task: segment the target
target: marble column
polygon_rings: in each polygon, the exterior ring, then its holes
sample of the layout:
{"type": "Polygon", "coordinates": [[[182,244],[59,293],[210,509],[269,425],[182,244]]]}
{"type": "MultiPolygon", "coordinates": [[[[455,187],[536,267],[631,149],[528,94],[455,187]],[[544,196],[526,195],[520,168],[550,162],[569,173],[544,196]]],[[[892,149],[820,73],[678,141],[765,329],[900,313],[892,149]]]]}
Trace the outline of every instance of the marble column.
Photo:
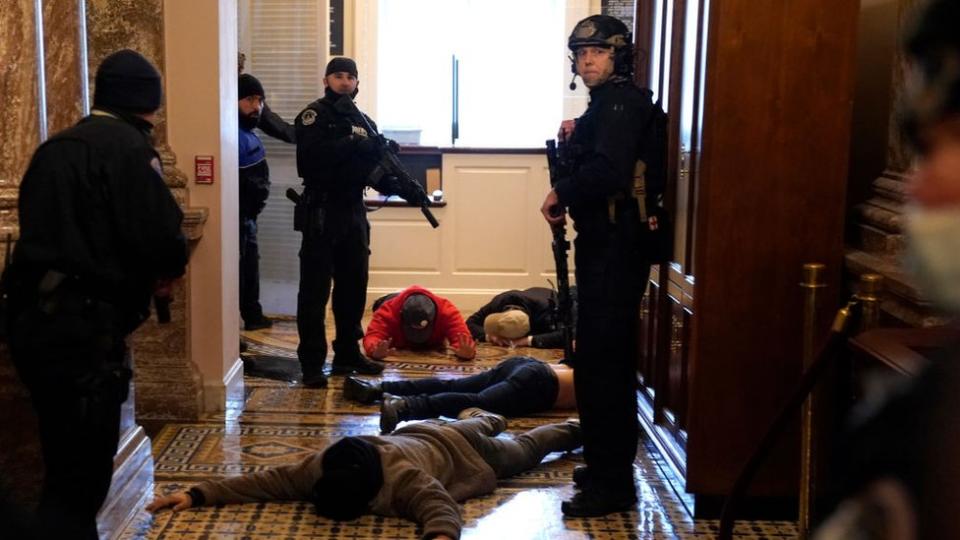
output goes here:
{"type": "MultiPolygon", "coordinates": [[[[888,323],[912,326],[936,326],[944,323],[945,319],[933,310],[917,289],[910,274],[903,266],[904,237],[901,223],[906,194],[906,183],[914,156],[899,132],[897,110],[902,100],[905,86],[905,61],[898,38],[893,54],[889,76],[891,81],[890,96],[887,106],[888,113],[885,169],[881,175],[872,181],[867,199],[853,208],[854,231],[853,242],[847,249],[845,261],[851,283],[856,282],[862,273],[876,273],[884,276],[883,314],[888,323]]],[[[896,17],[888,31],[900,37],[914,7],[918,4],[917,0],[890,0],[890,9],[896,9],[896,17]]]]}
{"type": "MultiPolygon", "coordinates": [[[[3,119],[0,125],[0,184],[0,238],[18,239],[17,205],[19,184],[34,150],[51,129],[56,130],[76,120],[77,108],[73,103],[74,88],[80,77],[80,63],[71,52],[77,49],[77,35],[70,30],[77,27],[77,5],[63,5],[64,9],[54,12],[49,4],[32,0],[12,0],[0,12],[0,93],[6,100],[3,119]],[[52,107],[44,105],[49,96],[54,113],[48,114],[52,107]]],[[[31,515],[38,500],[44,474],[36,423],[28,391],[19,380],[5,344],[0,344],[0,431],[0,477],[14,504],[26,515],[31,515]]],[[[6,249],[0,249],[0,258],[5,259],[6,249]]]]}
{"type": "MultiPolygon", "coordinates": [[[[182,281],[175,286],[171,323],[160,325],[152,318],[133,335],[133,347],[138,361],[135,377],[138,420],[157,422],[196,419],[203,409],[202,382],[196,366],[190,362],[187,349],[188,307],[185,300],[190,295],[182,281]]],[[[157,66],[161,73],[165,73],[162,0],[87,0],[90,67],[91,76],[102,58],[123,47],[137,50],[157,66]]],[[[187,206],[187,176],[176,167],[176,157],[168,145],[166,115],[163,107],[155,131],[157,148],[161,154],[166,182],[185,210],[185,232],[192,241],[200,239],[207,210],[187,206]]]]}

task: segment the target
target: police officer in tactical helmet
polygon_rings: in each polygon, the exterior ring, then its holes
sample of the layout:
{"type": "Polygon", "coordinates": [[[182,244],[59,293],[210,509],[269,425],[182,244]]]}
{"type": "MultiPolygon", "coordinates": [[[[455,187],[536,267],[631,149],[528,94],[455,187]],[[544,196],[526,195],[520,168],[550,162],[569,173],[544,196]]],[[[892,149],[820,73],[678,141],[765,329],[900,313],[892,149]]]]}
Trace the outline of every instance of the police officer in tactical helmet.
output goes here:
{"type": "Polygon", "coordinates": [[[148,316],[149,302],[157,290],[168,290],[171,280],[183,275],[188,254],[181,230],[182,213],[164,181],[159,157],[151,142],[152,122],[161,103],[161,75],[141,54],[124,49],[105,58],[96,73],[93,111],[74,126],[54,136],[38,148],[19,187],[19,238],[3,281],[9,302],[8,325],[10,349],[20,377],[29,389],[38,420],[46,472],[39,508],[38,530],[41,537],[97,539],[96,516],[112,482],[113,459],[118,444],[121,403],[126,400],[131,374],[126,358],[125,338],[148,316]]]}
{"type": "Polygon", "coordinates": [[[567,208],[577,231],[575,256],[578,305],[575,390],[584,436],[584,456],[587,466],[576,469],[574,479],[580,491],[561,506],[565,515],[582,517],[597,516],[630,509],[636,502],[633,474],[633,464],[639,433],[636,405],[635,348],[638,306],[650,268],[643,260],[638,243],[638,202],[633,197],[634,171],[645,147],[651,144],[643,127],[655,110],[649,90],[640,89],[632,83],[633,56],[630,32],[622,22],[610,16],[595,15],[578,22],[568,39],[574,71],[590,89],[590,105],[579,119],[564,121],[558,137],[565,143],[570,164],[546,197],[541,210],[550,225],[565,223],[567,208]]]}
{"type": "Polygon", "coordinates": [[[326,361],[327,347],[325,328],[326,305],[332,291],[336,336],[332,344],[334,352],[332,374],[360,373],[375,374],[383,371],[383,364],[368,359],[360,352],[358,341],[363,335],[361,324],[366,298],[369,252],[369,229],[363,197],[366,182],[377,161],[378,143],[366,127],[376,125],[354,107],[344,107],[340,100],[351,100],[358,93],[358,71],[353,59],[339,57],[331,60],[326,67],[324,97],[308,105],[295,120],[297,144],[297,168],[305,187],[297,212],[295,227],[303,233],[300,254],[300,279],[297,308],[297,322],[300,341],[298,352],[305,386],[326,387],[326,379],[322,369],[326,361]]]}

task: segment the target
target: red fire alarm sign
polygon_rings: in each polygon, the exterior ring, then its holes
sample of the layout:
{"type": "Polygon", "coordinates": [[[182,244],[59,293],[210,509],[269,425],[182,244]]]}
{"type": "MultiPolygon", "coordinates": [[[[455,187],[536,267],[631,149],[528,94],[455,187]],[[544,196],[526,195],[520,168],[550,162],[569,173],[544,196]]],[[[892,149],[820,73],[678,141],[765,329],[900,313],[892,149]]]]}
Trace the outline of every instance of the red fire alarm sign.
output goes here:
{"type": "Polygon", "coordinates": [[[196,184],[213,184],[214,180],[214,156],[210,155],[197,155],[195,158],[195,180],[196,184]]]}

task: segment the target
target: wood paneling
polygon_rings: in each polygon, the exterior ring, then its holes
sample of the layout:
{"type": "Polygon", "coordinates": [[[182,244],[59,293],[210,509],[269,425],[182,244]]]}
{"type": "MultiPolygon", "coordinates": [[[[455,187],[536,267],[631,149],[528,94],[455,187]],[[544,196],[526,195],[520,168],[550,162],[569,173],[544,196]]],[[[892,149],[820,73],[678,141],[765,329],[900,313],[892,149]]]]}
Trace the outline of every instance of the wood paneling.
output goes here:
{"type": "MultiPolygon", "coordinates": [[[[826,263],[828,291],[818,313],[823,336],[837,303],[842,252],[845,183],[849,137],[857,4],[817,0],[799,2],[674,0],[671,51],[660,56],[671,59],[665,89],[670,117],[669,173],[675,187],[667,193],[667,205],[675,211],[677,249],[674,262],[658,274],[658,322],[671,324],[669,333],[643,334],[666,342],[651,347],[658,352],[640,366],[652,376],[657,427],[686,440],[686,490],[699,495],[724,495],[775,413],[799,377],[802,298],[799,286],[801,266],[809,261],[826,263]]],[[[751,495],[789,496],[795,494],[798,449],[795,431],[789,434],[755,482],[751,495]]]]}

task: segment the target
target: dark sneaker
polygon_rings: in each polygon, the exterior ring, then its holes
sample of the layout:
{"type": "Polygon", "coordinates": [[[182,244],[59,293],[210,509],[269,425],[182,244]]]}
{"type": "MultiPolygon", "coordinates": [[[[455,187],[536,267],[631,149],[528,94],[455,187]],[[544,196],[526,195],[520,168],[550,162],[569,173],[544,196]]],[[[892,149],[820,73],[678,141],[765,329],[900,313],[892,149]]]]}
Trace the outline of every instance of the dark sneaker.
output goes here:
{"type": "Polygon", "coordinates": [[[404,419],[404,414],[406,411],[406,401],[402,398],[384,392],[381,404],[380,413],[380,424],[381,434],[387,434],[393,432],[399,422],[404,419]]]}
{"type": "Polygon", "coordinates": [[[561,509],[565,517],[601,517],[612,513],[629,511],[635,508],[637,500],[636,494],[632,492],[620,493],[609,492],[591,486],[584,490],[575,494],[571,499],[562,502],[561,509]]]}
{"type": "Polygon", "coordinates": [[[250,321],[245,322],[245,331],[252,331],[271,328],[273,324],[272,320],[266,317],[261,316],[259,319],[254,319],[250,321]]]}
{"type": "Polygon", "coordinates": [[[359,354],[349,360],[342,360],[335,356],[332,362],[331,375],[341,375],[353,373],[369,375],[376,375],[382,373],[385,366],[383,363],[374,361],[367,358],[363,354],[359,354]]]}
{"type": "Polygon", "coordinates": [[[312,388],[326,388],[328,384],[327,378],[322,371],[317,371],[319,372],[303,375],[302,383],[305,387],[312,388]]]}
{"type": "Polygon", "coordinates": [[[368,381],[351,376],[345,377],[343,388],[343,395],[346,399],[359,402],[363,404],[371,404],[383,397],[383,391],[379,382],[368,381]]]}

